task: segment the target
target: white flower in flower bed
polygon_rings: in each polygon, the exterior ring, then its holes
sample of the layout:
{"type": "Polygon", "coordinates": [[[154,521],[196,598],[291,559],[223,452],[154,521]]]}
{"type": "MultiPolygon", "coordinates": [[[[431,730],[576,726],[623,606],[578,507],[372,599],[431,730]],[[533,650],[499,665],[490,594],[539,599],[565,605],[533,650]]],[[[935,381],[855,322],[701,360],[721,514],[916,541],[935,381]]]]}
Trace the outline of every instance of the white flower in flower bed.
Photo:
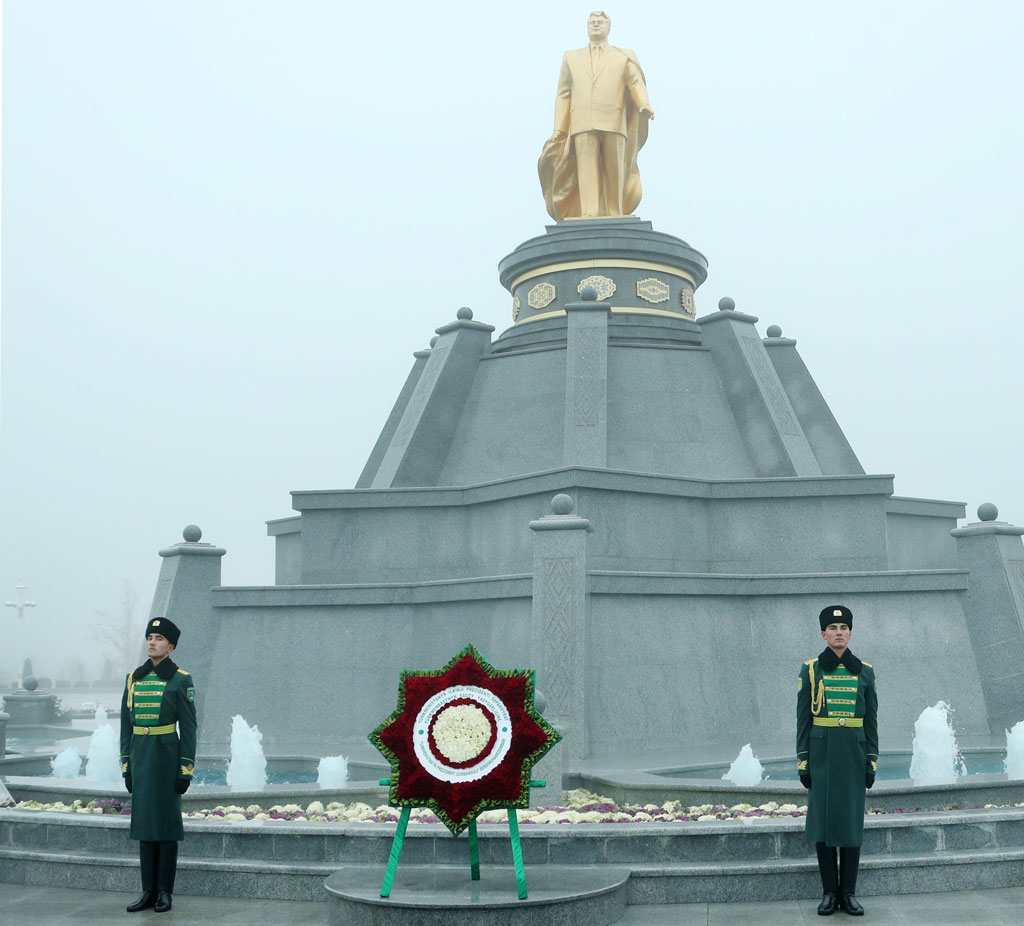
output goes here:
{"type": "Polygon", "coordinates": [[[472,704],[459,704],[446,708],[437,715],[432,732],[434,741],[439,751],[449,762],[458,763],[465,762],[479,755],[487,744],[492,732],[491,723],[480,709],[472,704]]]}
{"type": "Polygon", "coordinates": [[[313,801],[305,808],[307,815],[324,814],[324,805],[319,801],[313,801]]]}

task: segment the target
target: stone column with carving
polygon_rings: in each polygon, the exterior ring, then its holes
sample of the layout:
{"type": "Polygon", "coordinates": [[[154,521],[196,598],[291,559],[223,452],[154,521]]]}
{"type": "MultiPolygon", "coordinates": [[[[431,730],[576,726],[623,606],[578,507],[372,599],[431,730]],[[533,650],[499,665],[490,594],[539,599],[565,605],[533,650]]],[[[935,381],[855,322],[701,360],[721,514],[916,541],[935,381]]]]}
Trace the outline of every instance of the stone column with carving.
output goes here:
{"type": "Polygon", "coordinates": [[[979,671],[991,733],[998,736],[1024,717],[1024,669],[1020,657],[1024,644],[1024,529],[998,520],[998,510],[994,504],[984,503],[978,509],[979,522],[952,531],[962,566],[969,571],[968,586],[963,603],[968,628],[979,671]]]}
{"type": "Polygon", "coordinates": [[[584,466],[605,467],[607,463],[608,365],[608,321],[610,303],[597,301],[597,290],[588,286],[583,289],[580,302],[566,304],[567,325],[566,378],[564,464],[568,466],[584,466]]]}
{"type": "Polygon", "coordinates": [[[563,740],[537,768],[536,775],[549,781],[544,803],[556,803],[561,791],[561,778],[568,761],[582,759],[590,753],[587,708],[587,622],[588,600],[587,571],[587,537],[592,528],[590,521],[574,513],[574,499],[560,493],[551,500],[551,514],[529,523],[534,535],[534,575],[531,635],[531,666],[537,671],[537,687],[546,697],[545,716],[563,736],[563,740]]]}

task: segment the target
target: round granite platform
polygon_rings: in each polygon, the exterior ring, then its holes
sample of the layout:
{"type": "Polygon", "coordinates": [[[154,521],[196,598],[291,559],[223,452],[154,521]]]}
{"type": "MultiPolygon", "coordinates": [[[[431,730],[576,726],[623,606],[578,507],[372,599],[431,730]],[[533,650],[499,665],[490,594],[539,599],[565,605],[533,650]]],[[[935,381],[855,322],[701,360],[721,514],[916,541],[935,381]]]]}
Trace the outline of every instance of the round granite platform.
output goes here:
{"type": "Polygon", "coordinates": [[[329,896],[329,922],[334,926],[388,926],[393,923],[414,926],[459,926],[484,922],[491,926],[605,926],[623,918],[627,904],[626,887],[630,874],[627,869],[548,865],[526,869],[528,899],[518,900],[514,870],[509,867],[489,867],[481,872],[481,880],[472,882],[468,867],[399,866],[389,899],[379,897],[384,867],[346,867],[328,877],[325,883],[329,896]]]}

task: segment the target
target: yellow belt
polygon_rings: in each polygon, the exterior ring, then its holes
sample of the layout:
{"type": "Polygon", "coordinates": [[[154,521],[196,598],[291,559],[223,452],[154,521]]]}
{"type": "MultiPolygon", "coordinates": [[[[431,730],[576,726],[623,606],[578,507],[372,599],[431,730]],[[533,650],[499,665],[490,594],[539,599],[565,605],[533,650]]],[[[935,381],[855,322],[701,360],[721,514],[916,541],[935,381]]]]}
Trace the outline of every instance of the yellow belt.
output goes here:
{"type": "Polygon", "coordinates": [[[172,733],[176,732],[176,722],[161,726],[133,726],[133,733],[136,735],[156,735],[172,733]]]}
{"type": "Polygon", "coordinates": [[[814,726],[831,727],[863,727],[863,718],[827,717],[820,717],[816,716],[812,718],[814,726]]]}

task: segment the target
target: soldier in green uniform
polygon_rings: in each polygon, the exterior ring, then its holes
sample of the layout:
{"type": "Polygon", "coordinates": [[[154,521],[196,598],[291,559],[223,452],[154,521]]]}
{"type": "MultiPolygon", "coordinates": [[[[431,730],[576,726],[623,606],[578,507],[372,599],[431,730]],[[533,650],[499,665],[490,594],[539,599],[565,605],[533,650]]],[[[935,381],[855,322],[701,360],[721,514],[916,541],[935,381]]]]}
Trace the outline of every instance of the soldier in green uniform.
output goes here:
{"type": "Polygon", "coordinates": [[[193,779],[197,733],[194,684],[191,675],[176,665],[170,657],[180,637],[180,629],[164,616],[150,620],[146,630],[147,661],[128,675],[122,700],[120,736],[122,772],[128,792],[132,794],[130,838],[140,841],[142,895],[126,908],[129,913],[153,907],[157,913],[171,910],[179,840],[183,839],[181,797],[193,779]]]}
{"type": "Polygon", "coordinates": [[[865,912],[855,896],[865,813],[865,790],[874,784],[878,757],[877,698],[873,666],[858,659],[848,648],[853,622],[851,609],[835,604],[820,611],[819,622],[826,647],[819,656],[804,663],[800,670],[797,705],[797,763],[801,782],[809,791],[805,835],[815,843],[824,896],[817,909],[818,915],[832,915],[837,908],[857,917],[865,912]]]}

